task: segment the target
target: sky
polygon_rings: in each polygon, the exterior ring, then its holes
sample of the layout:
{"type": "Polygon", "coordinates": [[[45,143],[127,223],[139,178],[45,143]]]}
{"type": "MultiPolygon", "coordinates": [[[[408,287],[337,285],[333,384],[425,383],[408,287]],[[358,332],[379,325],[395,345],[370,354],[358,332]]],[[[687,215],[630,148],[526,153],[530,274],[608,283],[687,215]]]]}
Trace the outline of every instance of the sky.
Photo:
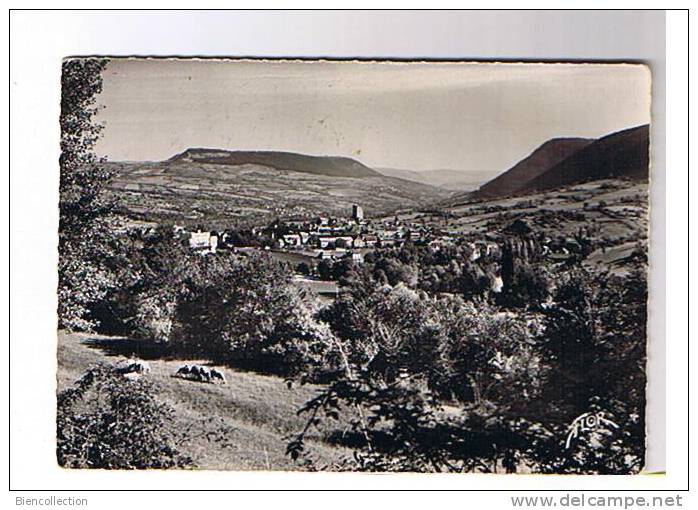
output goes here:
{"type": "Polygon", "coordinates": [[[308,154],[352,157],[369,166],[415,170],[452,169],[464,172],[501,173],[553,137],[599,137],[625,128],[650,123],[650,71],[642,65],[574,64],[504,64],[242,61],[140,59],[116,59],[109,62],[103,76],[103,90],[98,99],[105,106],[96,119],[106,126],[95,150],[112,161],[162,161],[192,146],[238,150],[281,150],[308,154]]]}

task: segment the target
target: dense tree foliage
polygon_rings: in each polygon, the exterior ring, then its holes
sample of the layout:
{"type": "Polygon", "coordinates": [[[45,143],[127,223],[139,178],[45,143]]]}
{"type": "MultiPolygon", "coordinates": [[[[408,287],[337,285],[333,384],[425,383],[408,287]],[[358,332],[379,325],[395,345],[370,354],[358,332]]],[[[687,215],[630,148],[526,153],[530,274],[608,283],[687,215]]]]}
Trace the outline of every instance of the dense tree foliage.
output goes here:
{"type": "Polygon", "coordinates": [[[310,370],[320,365],[323,357],[331,342],[329,328],[315,320],[317,302],[304,291],[291,284],[291,273],[284,266],[266,257],[229,257],[204,257],[193,263],[182,277],[180,292],[174,307],[174,322],[171,341],[177,351],[206,356],[215,360],[264,371],[291,375],[305,368],[310,370]]]}
{"type": "Polygon", "coordinates": [[[221,252],[215,255],[197,253],[182,245],[168,229],[158,229],[147,235],[134,235],[120,244],[125,249],[118,273],[121,286],[109,295],[104,307],[110,310],[110,326],[115,330],[160,344],[161,351],[180,356],[195,356],[257,370],[288,375],[320,367],[325,363],[323,357],[332,343],[330,329],[315,318],[319,305],[317,299],[291,282],[292,272],[288,266],[265,254],[250,255],[221,252]]]}
{"type": "Polygon", "coordinates": [[[93,150],[102,128],[94,119],[99,107],[96,98],[102,88],[102,74],[107,61],[95,59],[69,59],[62,64],[62,91],[60,120],[61,130],[60,182],[59,197],[59,257],[58,308],[59,326],[70,329],[87,330],[95,326],[97,321],[91,316],[91,307],[105,296],[109,289],[115,286],[115,279],[109,263],[114,247],[115,240],[111,230],[111,214],[114,206],[105,198],[103,190],[111,175],[103,166],[93,150]]]}
{"type": "Polygon", "coordinates": [[[647,292],[646,271],[640,265],[632,266],[627,276],[612,275],[605,272],[593,273],[580,269],[567,274],[559,286],[553,304],[544,311],[544,337],[540,348],[551,368],[544,395],[552,419],[570,420],[589,409],[598,409],[615,422],[623,425],[622,429],[603,445],[605,449],[597,448],[594,456],[581,454],[569,462],[569,468],[582,472],[612,472],[623,469],[641,467],[644,458],[645,416],[647,292]]]}
{"type": "MultiPolygon", "coordinates": [[[[410,289],[402,283],[393,286],[377,281],[370,270],[361,271],[344,297],[321,312],[321,318],[329,323],[342,345],[344,371],[319,395],[303,407],[311,424],[323,419],[335,419],[342,413],[353,416],[355,458],[336,469],[442,471],[620,473],[637,472],[642,466],[644,451],[644,388],[646,276],[638,267],[626,276],[564,268],[546,288],[551,293],[550,300],[528,313],[527,308],[499,309],[483,300],[467,300],[458,296],[437,296],[410,289]],[[599,426],[568,439],[573,423],[584,415],[596,419],[599,426]]],[[[304,430],[289,442],[288,454],[304,459],[304,430]]]]}

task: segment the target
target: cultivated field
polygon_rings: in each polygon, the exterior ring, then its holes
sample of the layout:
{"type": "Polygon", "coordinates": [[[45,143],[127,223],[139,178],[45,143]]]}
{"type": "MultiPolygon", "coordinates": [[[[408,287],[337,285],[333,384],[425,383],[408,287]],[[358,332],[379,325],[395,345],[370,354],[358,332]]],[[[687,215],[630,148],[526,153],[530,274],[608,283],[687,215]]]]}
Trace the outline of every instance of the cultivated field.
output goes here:
{"type": "Polygon", "coordinates": [[[373,216],[403,207],[418,207],[448,197],[449,191],[424,184],[385,176],[355,177],[339,177],[281,170],[258,165],[229,165],[198,163],[110,163],[109,165],[117,174],[110,189],[124,205],[125,211],[133,219],[156,221],[166,220],[182,224],[199,224],[220,228],[250,224],[261,225],[276,217],[325,215],[346,216],[354,203],[362,204],[373,216]]]}
{"type": "Polygon", "coordinates": [[[586,264],[606,264],[613,269],[615,264],[630,254],[638,242],[646,241],[649,221],[648,184],[643,182],[613,179],[579,184],[546,192],[499,199],[463,201],[432,212],[408,212],[398,215],[400,219],[435,227],[454,236],[482,237],[497,233],[517,219],[525,220],[535,232],[553,238],[563,236],[573,236],[581,231],[600,245],[586,260],[586,264]]]}

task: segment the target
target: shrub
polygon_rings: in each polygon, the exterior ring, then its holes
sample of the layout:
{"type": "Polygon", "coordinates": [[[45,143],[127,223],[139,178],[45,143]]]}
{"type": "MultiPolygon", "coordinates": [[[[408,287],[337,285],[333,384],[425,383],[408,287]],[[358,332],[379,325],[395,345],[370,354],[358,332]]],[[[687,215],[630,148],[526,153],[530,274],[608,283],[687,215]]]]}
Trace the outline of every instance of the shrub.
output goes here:
{"type": "Polygon", "coordinates": [[[214,360],[263,371],[288,375],[298,373],[301,369],[321,368],[323,355],[332,341],[329,328],[315,320],[318,303],[303,290],[292,284],[290,271],[268,257],[253,257],[217,256],[199,258],[182,282],[182,288],[177,296],[171,340],[175,349],[188,354],[202,355],[214,360]]]}
{"type": "Polygon", "coordinates": [[[166,468],[179,468],[193,465],[191,459],[181,454],[178,445],[188,438],[175,432],[173,424],[173,410],[168,406],[156,400],[151,384],[143,380],[127,380],[111,366],[99,365],[87,371],[74,387],[63,391],[58,395],[57,420],[57,461],[62,467],[73,468],[129,469],[166,468]]]}

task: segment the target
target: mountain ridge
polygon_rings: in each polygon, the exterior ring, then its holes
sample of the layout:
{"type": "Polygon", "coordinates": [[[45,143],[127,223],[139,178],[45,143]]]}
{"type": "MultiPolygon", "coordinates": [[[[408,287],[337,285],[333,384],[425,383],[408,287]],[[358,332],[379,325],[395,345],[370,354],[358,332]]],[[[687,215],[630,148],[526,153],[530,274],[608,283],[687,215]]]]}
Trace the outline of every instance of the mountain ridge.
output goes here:
{"type": "Polygon", "coordinates": [[[163,162],[106,162],[116,174],[108,189],[122,201],[124,217],[139,221],[174,222],[185,224],[228,226],[255,225],[263,224],[276,217],[306,217],[328,214],[339,216],[350,215],[352,204],[361,204],[369,217],[386,214],[402,209],[423,207],[442,200],[448,193],[441,188],[376,173],[357,176],[353,165],[336,168],[330,171],[353,174],[349,176],[327,175],[325,166],[307,171],[278,168],[270,165],[289,166],[275,154],[261,163],[251,163],[247,154],[244,158],[230,158],[225,150],[215,163],[210,162],[210,151],[195,153],[185,151],[163,162]]]}
{"type": "Polygon", "coordinates": [[[482,198],[513,194],[523,189],[530,180],[537,177],[574,153],[593,142],[593,139],[570,137],[557,137],[548,140],[540,145],[529,154],[507,170],[484,184],[473,195],[482,198]]]}
{"type": "Polygon", "coordinates": [[[192,163],[238,166],[248,164],[254,165],[267,166],[275,169],[339,177],[377,177],[382,175],[355,159],[342,156],[318,156],[286,151],[250,151],[203,148],[189,148],[164,161],[169,164],[192,163]]]}
{"type": "MultiPolygon", "coordinates": [[[[615,178],[647,179],[649,166],[649,123],[613,132],[596,139],[576,138],[553,138],[538,146],[534,151],[510,168],[481,186],[478,190],[468,194],[470,198],[487,199],[526,194],[596,180],[615,178]]],[[[452,198],[461,199],[462,196],[452,198]]]]}
{"type": "Polygon", "coordinates": [[[467,191],[475,189],[491,175],[491,172],[475,171],[462,171],[451,169],[408,170],[403,168],[381,167],[374,167],[376,171],[386,176],[404,179],[441,188],[450,191],[467,191]]]}
{"type": "Polygon", "coordinates": [[[597,139],[592,143],[564,159],[544,173],[536,177],[529,183],[528,190],[537,191],[596,180],[612,178],[626,178],[638,180],[647,180],[649,175],[649,123],[614,132],[597,139]]]}

